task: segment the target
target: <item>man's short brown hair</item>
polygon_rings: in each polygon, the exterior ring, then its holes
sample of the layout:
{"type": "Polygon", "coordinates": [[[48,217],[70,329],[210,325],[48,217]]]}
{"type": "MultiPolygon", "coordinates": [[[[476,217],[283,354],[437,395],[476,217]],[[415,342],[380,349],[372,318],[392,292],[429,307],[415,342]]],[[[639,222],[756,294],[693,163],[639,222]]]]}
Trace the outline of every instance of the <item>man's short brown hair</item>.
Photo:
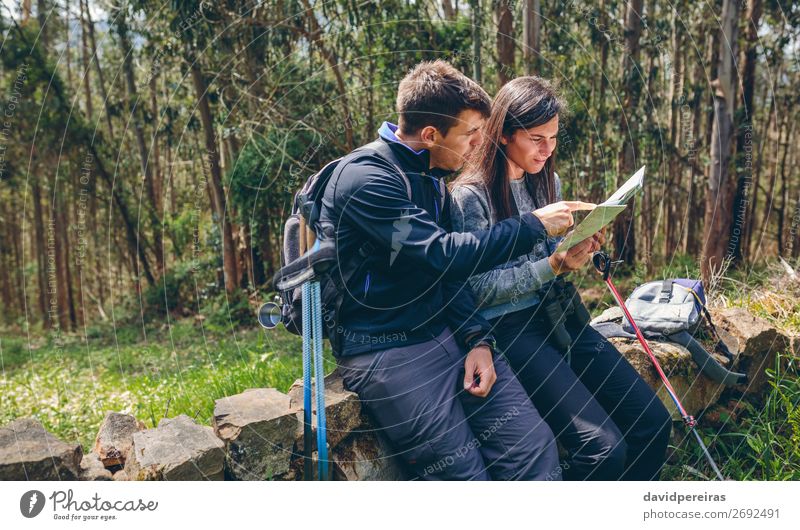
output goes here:
{"type": "Polygon", "coordinates": [[[399,130],[406,134],[414,134],[428,125],[436,127],[444,136],[456,122],[456,117],[465,110],[474,110],[479,112],[485,117],[489,116],[491,109],[491,101],[487,93],[474,81],[443,60],[418,63],[402,80],[399,85],[396,105],[399,118],[399,130]]]}

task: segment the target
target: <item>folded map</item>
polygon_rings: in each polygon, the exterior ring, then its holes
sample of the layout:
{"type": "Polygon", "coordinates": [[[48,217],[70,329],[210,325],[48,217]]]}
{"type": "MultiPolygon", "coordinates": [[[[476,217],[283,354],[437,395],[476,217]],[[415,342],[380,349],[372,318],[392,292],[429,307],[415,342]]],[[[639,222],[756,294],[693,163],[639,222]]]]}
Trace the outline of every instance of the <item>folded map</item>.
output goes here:
{"type": "Polygon", "coordinates": [[[556,252],[566,251],[593,235],[612,222],[614,218],[627,208],[628,201],[642,189],[645,167],[643,166],[604,202],[596,206],[561,242],[556,249],[556,252]]]}

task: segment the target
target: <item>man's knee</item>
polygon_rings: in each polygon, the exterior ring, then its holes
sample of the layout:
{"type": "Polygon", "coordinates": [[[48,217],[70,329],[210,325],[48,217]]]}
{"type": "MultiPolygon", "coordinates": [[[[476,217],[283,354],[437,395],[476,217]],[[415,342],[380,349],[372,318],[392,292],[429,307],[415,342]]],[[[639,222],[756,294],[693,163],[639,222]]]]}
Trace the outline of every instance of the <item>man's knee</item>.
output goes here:
{"type": "Polygon", "coordinates": [[[474,439],[454,446],[451,439],[441,439],[425,443],[422,447],[408,455],[413,469],[418,477],[424,480],[489,480],[490,476],[487,472],[485,463],[480,452],[480,444],[474,439]]]}
{"type": "Polygon", "coordinates": [[[507,449],[501,464],[496,471],[500,478],[514,480],[562,480],[557,447],[553,432],[529,403],[522,408],[529,406],[531,410],[528,415],[523,411],[514,430],[518,435],[504,439],[507,449]]]}
{"type": "Polygon", "coordinates": [[[551,432],[549,438],[541,438],[532,451],[521,464],[520,471],[514,478],[514,480],[535,480],[558,481],[563,480],[563,470],[560,464],[557,445],[551,432]]]}

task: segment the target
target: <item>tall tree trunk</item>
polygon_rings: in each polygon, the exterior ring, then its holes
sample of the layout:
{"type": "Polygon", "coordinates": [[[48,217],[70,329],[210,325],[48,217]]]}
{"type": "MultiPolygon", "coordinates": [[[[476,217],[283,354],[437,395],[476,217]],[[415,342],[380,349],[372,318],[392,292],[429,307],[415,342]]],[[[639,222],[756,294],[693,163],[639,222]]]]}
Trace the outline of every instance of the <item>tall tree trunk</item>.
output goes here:
{"type": "MultiPolygon", "coordinates": [[[[93,258],[94,273],[91,277],[97,289],[97,302],[101,316],[105,315],[103,308],[105,304],[105,279],[111,274],[104,274],[103,268],[101,264],[101,242],[103,239],[99,229],[92,231],[92,239],[94,250],[91,254],[93,258]]],[[[96,187],[95,183],[89,199],[89,212],[91,212],[91,220],[92,226],[99,227],[98,219],[99,202],[97,198],[96,187]]]]}
{"type": "Polygon", "coordinates": [[[32,0],[23,0],[20,5],[21,13],[20,12],[21,18],[21,24],[23,25],[27,24],[31,16],[32,10],[32,0]]]}
{"type": "Polygon", "coordinates": [[[731,228],[729,250],[731,260],[735,264],[742,260],[742,243],[750,220],[747,216],[748,203],[753,177],[753,156],[752,150],[754,101],[755,73],[757,57],[757,49],[758,30],[762,9],[762,0],[748,0],[745,16],[745,46],[742,59],[742,89],[740,117],[740,123],[737,130],[736,151],[739,162],[737,166],[737,183],[732,212],[734,217],[731,228]]]}
{"type": "MultiPolygon", "coordinates": [[[[792,120],[791,124],[787,124],[787,131],[783,145],[784,149],[780,165],[781,189],[781,202],[778,211],[778,224],[776,238],[779,256],[785,255],[785,249],[784,238],[786,211],[788,200],[788,183],[786,170],[787,160],[791,145],[791,139],[794,138],[794,134],[796,127],[796,121],[792,120]]],[[[785,114],[787,116],[793,115],[791,106],[787,99],[787,106],[785,114]]]]}
{"type": "Polygon", "coordinates": [[[764,96],[761,101],[771,101],[767,107],[766,118],[761,129],[756,136],[759,146],[755,161],[755,173],[752,188],[753,192],[749,207],[748,217],[750,221],[746,226],[746,237],[744,245],[744,249],[748,263],[751,262],[752,250],[752,237],[756,227],[757,222],[756,217],[756,210],[759,199],[759,193],[761,186],[761,174],[764,166],[763,162],[766,145],[768,144],[767,139],[771,128],[775,105],[774,91],[772,86],[766,84],[764,88],[764,96]]]}
{"type": "Polygon", "coordinates": [[[541,38],[541,4],[540,0],[525,0],[523,6],[523,60],[526,75],[533,75],[539,73],[540,46],[541,38]]]}
{"type": "Polygon", "coordinates": [[[704,281],[709,285],[715,272],[722,269],[728,248],[732,221],[732,192],[735,188],[735,181],[731,178],[730,166],[733,143],[733,119],[735,88],[734,66],[736,55],[738,4],[737,0],[724,0],[721,18],[720,43],[716,78],[711,85],[714,92],[714,116],[711,145],[711,166],[706,199],[705,226],[705,238],[701,269],[704,281]]]}
{"type": "Polygon", "coordinates": [[[100,89],[100,96],[104,103],[106,123],[108,128],[109,138],[109,142],[114,143],[115,139],[113,125],[111,117],[111,104],[106,87],[105,80],[102,68],[100,64],[97,49],[94,25],[88,5],[88,0],[84,0],[85,4],[85,20],[88,31],[91,48],[91,56],[94,63],[98,81],[98,85],[100,89]]]}
{"type": "MultiPolygon", "coordinates": [[[[594,123],[595,132],[589,135],[588,146],[590,162],[589,167],[589,195],[590,201],[597,203],[604,201],[605,187],[605,147],[603,141],[606,137],[605,133],[606,121],[606,109],[605,102],[607,83],[607,74],[609,50],[609,40],[605,32],[596,32],[600,48],[600,71],[594,76],[595,80],[592,90],[592,105],[596,105],[597,113],[594,123]]],[[[606,6],[606,0],[599,0],[599,28],[608,28],[606,6]]]]}
{"type": "Polygon", "coordinates": [[[515,48],[513,30],[513,11],[509,0],[495,0],[495,16],[497,28],[496,35],[496,49],[498,60],[498,87],[502,87],[506,83],[514,77],[514,56],[515,48]]]}
{"type": "Polygon", "coordinates": [[[37,19],[40,29],[40,35],[39,39],[43,50],[47,50],[49,43],[49,28],[46,27],[46,21],[49,15],[48,2],[47,0],[37,0],[37,19]]]}
{"type": "Polygon", "coordinates": [[[57,306],[56,316],[59,327],[63,332],[69,330],[70,326],[69,298],[67,289],[68,277],[68,266],[65,247],[68,243],[61,237],[62,229],[62,222],[60,209],[63,205],[59,195],[56,184],[54,188],[50,212],[48,230],[48,238],[55,251],[55,260],[51,267],[49,280],[51,289],[56,294],[57,306]]]}
{"type": "MultiPolygon", "coordinates": [[[[625,18],[625,45],[622,62],[623,91],[624,95],[620,123],[620,131],[623,142],[618,158],[618,184],[621,185],[634,171],[638,156],[637,140],[638,134],[630,132],[629,117],[636,116],[642,83],[639,66],[642,8],[643,0],[629,0],[627,4],[625,18]]],[[[633,209],[635,205],[631,202],[631,206],[615,219],[613,234],[614,246],[616,258],[629,265],[633,265],[636,254],[633,209]]]]}
{"type": "MultiPolygon", "coordinates": [[[[11,223],[8,218],[9,215],[5,206],[0,206],[0,234],[0,267],[5,271],[9,271],[13,270],[12,257],[12,252],[10,249],[9,235],[11,223]]],[[[0,276],[0,323],[10,323],[13,318],[14,296],[12,292],[12,281],[11,274],[6,273],[0,276]]]]}
{"type": "Polygon", "coordinates": [[[166,159],[166,163],[169,186],[169,199],[170,215],[174,217],[177,213],[177,203],[175,189],[175,173],[173,170],[172,149],[168,137],[165,143],[166,159]]]}
{"type": "Polygon", "coordinates": [[[334,49],[330,48],[324,43],[322,38],[323,32],[317,19],[312,7],[307,0],[301,0],[301,3],[306,13],[306,19],[309,25],[309,30],[305,34],[309,41],[315,45],[328,64],[336,80],[337,88],[339,92],[338,96],[341,105],[344,120],[343,125],[345,136],[347,150],[354,150],[353,121],[353,117],[350,110],[349,99],[339,58],[334,49]]]}
{"type": "Polygon", "coordinates": [[[800,194],[798,192],[792,220],[792,232],[793,236],[792,245],[791,257],[796,260],[800,255],[800,194]]]}
{"type": "MultiPolygon", "coordinates": [[[[654,241],[659,229],[660,218],[653,200],[654,191],[652,185],[644,188],[644,195],[638,219],[634,219],[634,223],[638,224],[636,231],[640,236],[640,240],[644,245],[644,253],[639,253],[640,263],[645,264],[647,275],[654,274],[654,241]]],[[[657,65],[658,61],[655,48],[651,47],[648,51],[647,78],[646,94],[652,94],[656,92],[655,85],[659,70],[657,65]]],[[[656,153],[652,146],[645,146],[645,150],[649,148],[651,155],[644,154],[643,158],[650,160],[656,160],[661,159],[659,180],[664,181],[664,174],[668,168],[664,168],[663,159],[665,158],[663,153],[656,153]]],[[[645,130],[653,130],[657,129],[655,112],[648,112],[645,121],[645,130]]],[[[647,7],[647,13],[654,14],[654,0],[649,0],[647,7]]],[[[660,201],[660,208],[670,205],[668,201],[660,201]]]]}
{"type": "Polygon", "coordinates": [[[779,111],[776,102],[776,111],[781,113],[776,117],[775,132],[775,138],[774,142],[770,142],[771,146],[775,149],[771,160],[771,169],[769,172],[770,177],[765,199],[765,208],[763,208],[763,215],[756,245],[756,249],[760,249],[763,243],[764,237],[769,228],[769,224],[774,207],[775,193],[777,178],[779,171],[780,145],[781,147],[783,133],[786,128],[786,117],[783,113],[779,111]]]}
{"type": "Polygon", "coordinates": [[[67,78],[67,85],[70,87],[74,86],[72,76],[71,50],[70,19],[70,4],[69,0],[65,0],[64,20],[65,26],[64,25],[65,33],[65,46],[64,55],[66,64],[67,78]]]}
{"type": "Polygon", "coordinates": [[[85,99],[85,108],[86,116],[89,121],[93,121],[93,110],[91,92],[91,66],[90,64],[91,60],[89,54],[87,28],[85,18],[84,0],[79,0],[81,33],[81,68],[83,79],[83,83],[85,99]]]}
{"type": "Polygon", "coordinates": [[[204,133],[205,151],[205,158],[210,178],[209,184],[213,200],[213,206],[216,212],[222,235],[224,280],[226,290],[230,295],[238,288],[237,281],[238,277],[236,263],[237,259],[230,219],[227,211],[225,192],[222,181],[222,174],[220,166],[220,159],[210,107],[207,95],[207,87],[205,79],[196,60],[191,57],[186,59],[190,66],[192,78],[204,133]]]}
{"type": "Polygon", "coordinates": [[[31,183],[33,204],[34,224],[34,235],[37,264],[38,296],[38,305],[45,326],[49,326],[50,323],[47,317],[47,284],[46,261],[47,252],[45,242],[44,215],[42,205],[41,188],[37,178],[33,178],[31,183]]]}
{"type": "MultiPolygon", "coordinates": [[[[701,243],[702,239],[702,222],[704,215],[704,195],[702,191],[704,187],[704,175],[699,171],[698,156],[700,145],[701,134],[703,130],[703,109],[705,78],[704,73],[705,69],[703,61],[696,57],[692,78],[693,90],[691,104],[693,111],[691,131],[692,135],[688,142],[685,142],[686,156],[689,168],[690,185],[689,210],[692,214],[687,216],[686,225],[686,253],[691,256],[699,256],[702,249],[701,243]]],[[[702,51],[698,51],[696,55],[701,56],[702,51]]],[[[702,24],[700,36],[702,35],[702,24]]]]}
{"type": "Polygon", "coordinates": [[[478,84],[482,84],[482,64],[481,60],[482,40],[481,36],[482,14],[481,4],[480,0],[469,0],[472,20],[472,63],[473,69],[472,74],[473,78],[478,84]]]}
{"type": "Polygon", "coordinates": [[[683,165],[680,160],[680,155],[678,131],[683,129],[684,125],[681,121],[681,108],[684,102],[684,71],[682,59],[683,55],[681,24],[678,13],[682,8],[684,4],[679,2],[672,10],[672,40],[671,44],[672,64],[668,98],[670,102],[669,123],[669,147],[667,191],[664,196],[666,206],[664,247],[665,259],[670,260],[678,248],[679,226],[681,217],[679,213],[680,206],[684,204],[682,182],[683,165]]]}
{"type": "Polygon", "coordinates": [[[62,277],[66,291],[67,307],[69,319],[70,330],[75,330],[78,322],[76,310],[75,291],[73,287],[74,281],[71,259],[72,254],[71,241],[69,234],[70,219],[68,203],[63,196],[60,201],[60,205],[58,212],[59,224],[59,238],[62,242],[63,248],[64,269],[62,277]]]}
{"type": "Polygon", "coordinates": [[[151,110],[154,122],[152,134],[152,146],[151,150],[153,154],[153,187],[155,199],[154,204],[156,211],[157,219],[163,218],[162,213],[164,211],[163,178],[158,132],[160,120],[160,115],[157,98],[157,72],[150,77],[149,83],[151,110]]]}
{"type": "Polygon", "coordinates": [[[451,0],[442,0],[442,6],[445,20],[452,21],[456,19],[457,14],[456,9],[453,4],[451,0]]]}
{"type": "Polygon", "coordinates": [[[143,117],[139,101],[139,96],[137,91],[133,66],[133,51],[129,36],[127,22],[121,11],[117,18],[117,32],[120,39],[121,50],[123,55],[122,63],[125,79],[128,102],[128,109],[133,123],[134,133],[139,154],[141,174],[141,178],[145,187],[149,201],[149,207],[145,208],[152,226],[153,236],[153,250],[156,258],[157,268],[156,277],[160,276],[165,266],[164,262],[162,236],[162,228],[160,218],[157,213],[157,199],[146,143],[143,122],[143,117]]]}

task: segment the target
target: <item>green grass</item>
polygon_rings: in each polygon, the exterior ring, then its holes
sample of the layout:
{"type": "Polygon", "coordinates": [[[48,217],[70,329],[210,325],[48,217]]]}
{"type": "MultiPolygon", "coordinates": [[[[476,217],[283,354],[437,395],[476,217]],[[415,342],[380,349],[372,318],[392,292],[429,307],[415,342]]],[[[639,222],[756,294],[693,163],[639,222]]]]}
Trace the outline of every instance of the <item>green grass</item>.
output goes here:
{"type": "MultiPolygon", "coordinates": [[[[206,425],[210,423],[215,399],[258,387],[275,387],[282,391],[288,390],[294,380],[302,377],[301,340],[280,328],[271,332],[255,328],[213,333],[188,318],[157,329],[118,328],[97,334],[87,341],[76,335],[30,340],[16,336],[0,335],[0,425],[21,417],[35,417],[61,439],[80,442],[86,452],[91,449],[98,428],[106,411],[130,412],[149,427],[155,426],[161,418],[185,414],[206,425]]],[[[328,351],[326,355],[326,371],[333,370],[334,362],[328,351]]]]}
{"type": "MultiPolygon", "coordinates": [[[[775,368],[767,370],[770,380],[770,390],[762,404],[754,404],[744,400],[736,403],[741,410],[736,417],[721,415],[722,426],[718,428],[705,427],[701,418],[699,431],[725,478],[736,480],[800,480],[800,382],[795,361],[778,355],[775,368]]],[[[686,434],[684,439],[674,448],[674,462],[666,467],[662,478],[672,480],[714,479],[714,475],[695,439],[683,427],[676,427],[686,434]]]]}

